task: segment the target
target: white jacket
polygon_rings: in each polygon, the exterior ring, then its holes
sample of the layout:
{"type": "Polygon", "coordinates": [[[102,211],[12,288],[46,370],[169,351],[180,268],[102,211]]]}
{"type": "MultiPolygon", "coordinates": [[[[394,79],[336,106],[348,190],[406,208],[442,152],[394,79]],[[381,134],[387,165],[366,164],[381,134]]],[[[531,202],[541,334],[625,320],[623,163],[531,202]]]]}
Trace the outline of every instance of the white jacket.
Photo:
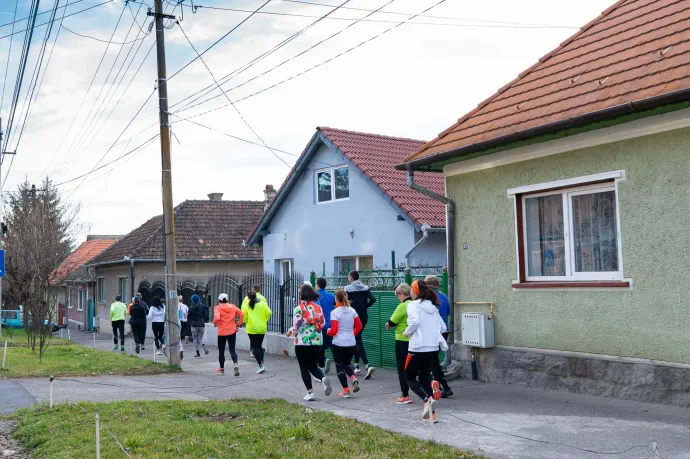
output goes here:
{"type": "Polygon", "coordinates": [[[432,304],[429,300],[415,300],[409,302],[407,306],[408,322],[408,326],[403,335],[410,337],[409,348],[409,352],[436,352],[440,348],[444,350],[448,349],[447,345],[442,335],[447,328],[440,315],[437,307],[432,304]]]}
{"type": "Polygon", "coordinates": [[[161,323],[165,322],[166,316],[165,308],[163,308],[159,309],[153,306],[151,306],[148,313],[147,318],[151,318],[153,323],[161,323]]]}

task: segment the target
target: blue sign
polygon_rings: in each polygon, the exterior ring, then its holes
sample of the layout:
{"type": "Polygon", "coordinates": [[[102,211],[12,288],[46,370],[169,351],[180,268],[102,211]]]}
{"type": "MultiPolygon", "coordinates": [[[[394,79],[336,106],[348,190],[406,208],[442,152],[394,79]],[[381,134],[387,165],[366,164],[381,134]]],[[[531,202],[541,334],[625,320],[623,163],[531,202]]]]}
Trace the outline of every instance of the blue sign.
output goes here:
{"type": "Polygon", "coordinates": [[[0,250],[0,277],[5,277],[6,273],[5,272],[5,252],[4,250],[0,250]]]}

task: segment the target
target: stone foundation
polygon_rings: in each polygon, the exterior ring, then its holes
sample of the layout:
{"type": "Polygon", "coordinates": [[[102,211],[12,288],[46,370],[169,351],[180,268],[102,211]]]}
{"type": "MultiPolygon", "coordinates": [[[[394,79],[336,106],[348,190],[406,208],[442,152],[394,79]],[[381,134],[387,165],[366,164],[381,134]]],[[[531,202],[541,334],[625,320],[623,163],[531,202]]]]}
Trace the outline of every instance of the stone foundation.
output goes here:
{"type": "MultiPolygon", "coordinates": [[[[518,384],[534,388],[608,397],[644,402],[659,403],[686,407],[690,407],[690,365],[580,353],[503,347],[491,349],[478,349],[476,356],[479,381],[507,384],[518,384]]],[[[462,378],[471,379],[471,357],[470,348],[456,344],[454,348],[453,359],[462,378]]]]}

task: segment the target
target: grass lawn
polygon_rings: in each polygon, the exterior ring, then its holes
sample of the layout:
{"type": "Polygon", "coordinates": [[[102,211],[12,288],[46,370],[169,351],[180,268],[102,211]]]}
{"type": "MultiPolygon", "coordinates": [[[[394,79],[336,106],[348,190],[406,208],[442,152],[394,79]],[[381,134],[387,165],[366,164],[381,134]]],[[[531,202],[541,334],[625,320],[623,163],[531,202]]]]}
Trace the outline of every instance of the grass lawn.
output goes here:
{"type": "Polygon", "coordinates": [[[132,375],[156,374],[177,371],[166,364],[155,363],[124,353],[104,351],[87,347],[59,338],[53,337],[50,344],[43,357],[43,363],[39,362],[38,350],[34,354],[27,345],[25,332],[21,330],[14,330],[10,336],[5,328],[0,345],[0,360],[2,356],[2,347],[6,339],[8,343],[5,370],[0,369],[0,377],[14,378],[29,377],[66,376],[85,376],[109,374],[132,375]]]}
{"type": "MultiPolygon", "coordinates": [[[[189,457],[210,458],[233,457],[372,457],[455,458],[479,459],[479,457],[450,447],[408,437],[322,411],[316,411],[280,400],[273,399],[264,401],[248,400],[193,402],[188,401],[83,403],[76,405],[58,405],[53,409],[43,406],[21,410],[10,417],[19,422],[14,435],[35,458],[93,458],[95,454],[95,413],[100,411],[100,419],[133,458],[172,458],[189,457]]],[[[101,427],[101,457],[113,458],[125,457],[109,433],[101,427]]]]}

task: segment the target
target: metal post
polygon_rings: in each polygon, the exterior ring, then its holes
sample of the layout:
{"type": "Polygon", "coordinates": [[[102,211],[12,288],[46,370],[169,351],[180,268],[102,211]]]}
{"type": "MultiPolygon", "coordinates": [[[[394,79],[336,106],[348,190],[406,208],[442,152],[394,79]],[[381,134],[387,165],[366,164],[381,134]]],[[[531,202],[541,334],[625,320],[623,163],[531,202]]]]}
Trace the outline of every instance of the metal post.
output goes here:
{"type": "Polygon", "coordinates": [[[286,294],[285,283],[280,286],[280,296],[279,300],[280,314],[280,333],[282,334],[286,333],[285,318],[285,292],[286,294]]]}
{"type": "Polygon", "coordinates": [[[316,275],[314,271],[310,272],[310,282],[313,287],[316,287],[316,275]]]}
{"type": "MultiPolygon", "coordinates": [[[[442,292],[446,294],[447,296],[448,292],[448,269],[445,265],[442,270],[441,287],[442,292]]],[[[451,303],[451,308],[455,307],[451,303]]]]}
{"type": "Polygon", "coordinates": [[[413,284],[412,283],[412,279],[411,270],[408,266],[408,268],[405,268],[404,272],[405,278],[405,283],[407,283],[409,285],[413,284]]]}
{"type": "Polygon", "coordinates": [[[6,356],[7,350],[7,341],[5,341],[4,344],[4,348],[2,362],[2,369],[5,369],[6,356]]]}
{"type": "Polygon", "coordinates": [[[96,425],[96,459],[100,459],[101,458],[100,445],[100,426],[99,413],[96,413],[95,417],[96,425]]]}
{"type": "Polygon", "coordinates": [[[50,384],[49,397],[49,405],[52,410],[53,406],[53,388],[54,376],[51,375],[49,379],[50,384]]]}
{"type": "Polygon", "coordinates": [[[180,328],[172,325],[177,323],[178,306],[176,272],[176,250],[172,188],[170,134],[168,104],[166,63],[163,20],[168,15],[164,15],[162,0],[154,0],[155,13],[148,13],[155,16],[158,74],[158,83],[161,151],[162,163],[162,182],[164,222],[166,278],[169,290],[166,294],[167,298],[166,304],[167,308],[166,314],[168,327],[168,337],[169,365],[180,366],[179,342],[180,334],[180,328]]]}

